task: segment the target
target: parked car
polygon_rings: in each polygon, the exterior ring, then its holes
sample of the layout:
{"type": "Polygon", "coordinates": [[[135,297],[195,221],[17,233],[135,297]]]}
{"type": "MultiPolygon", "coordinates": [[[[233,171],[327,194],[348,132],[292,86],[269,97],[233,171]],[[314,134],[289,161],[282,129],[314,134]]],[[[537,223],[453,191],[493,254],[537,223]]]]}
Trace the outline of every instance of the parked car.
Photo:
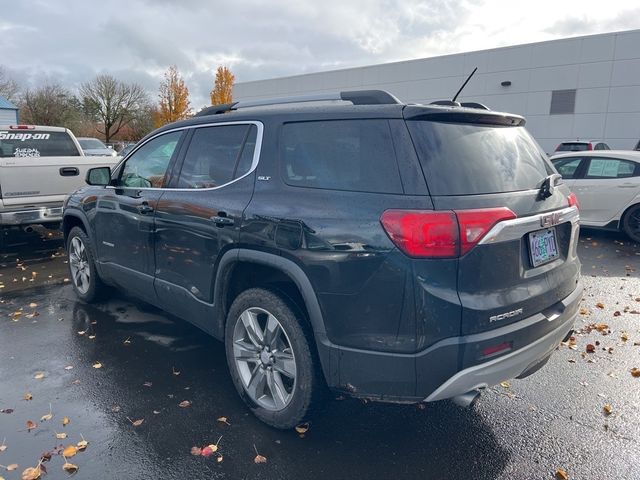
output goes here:
{"type": "Polygon", "coordinates": [[[119,155],[122,157],[124,157],[130,153],[136,145],[136,143],[128,143],[120,150],[119,155]]]}
{"type": "Polygon", "coordinates": [[[624,231],[633,241],[640,242],[640,152],[611,150],[604,152],[575,152],[552,156],[552,162],[567,184],[576,195],[580,204],[581,225],[624,231]]]}
{"type": "Polygon", "coordinates": [[[118,155],[116,151],[112,148],[106,146],[103,142],[96,138],[84,137],[78,137],[78,141],[85,155],[90,156],[112,156],[114,157],[118,155]]]}
{"type": "Polygon", "coordinates": [[[27,125],[0,125],[0,228],[11,227],[21,227],[29,230],[33,224],[40,224],[52,228],[57,228],[62,220],[62,206],[65,196],[84,184],[85,175],[90,168],[101,166],[113,166],[117,159],[107,158],[91,158],[84,156],[79,144],[72,132],[65,128],[27,125]]]}
{"type": "Polygon", "coordinates": [[[605,142],[592,140],[588,141],[583,141],[578,140],[574,141],[568,141],[560,143],[556,148],[555,152],[569,152],[580,151],[603,150],[610,150],[610,147],[605,142]]]}
{"type": "Polygon", "coordinates": [[[73,287],[79,299],[89,302],[108,292],[104,285],[114,285],[191,322],[225,343],[230,375],[240,395],[257,417],[273,427],[290,428],[307,418],[322,401],[326,388],[369,400],[414,403],[452,398],[461,405],[470,405],[482,389],[508,379],[525,377],[543,366],[561,341],[570,335],[582,293],[576,248],[579,228],[575,199],[516,115],[457,106],[405,105],[384,91],[358,91],[329,95],[212,106],[194,118],[162,127],[141,140],[138,147],[112,171],[103,167],[89,172],[89,186],[71,195],[65,207],[64,230],[73,287]],[[301,102],[341,100],[354,104],[310,105],[301,102]]]}

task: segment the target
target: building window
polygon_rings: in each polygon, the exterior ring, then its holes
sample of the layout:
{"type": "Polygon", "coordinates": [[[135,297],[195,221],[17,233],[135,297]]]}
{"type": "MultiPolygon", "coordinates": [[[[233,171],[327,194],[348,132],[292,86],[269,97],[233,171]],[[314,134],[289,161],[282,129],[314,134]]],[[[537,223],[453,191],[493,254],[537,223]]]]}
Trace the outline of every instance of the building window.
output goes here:
{"type": "Polygon", "coordinates": [[[556,90],[552,91],[550,110],[550,115],[563,114],[573,114],[575,111],[575,103],[576,89],[569,89],[567,90],[556,90]]]}

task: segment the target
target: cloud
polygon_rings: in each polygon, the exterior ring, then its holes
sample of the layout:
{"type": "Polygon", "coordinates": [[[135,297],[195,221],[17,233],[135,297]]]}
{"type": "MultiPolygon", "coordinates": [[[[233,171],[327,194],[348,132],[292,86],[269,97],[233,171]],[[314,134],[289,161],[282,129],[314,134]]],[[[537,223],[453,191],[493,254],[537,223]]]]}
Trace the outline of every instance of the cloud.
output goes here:
{"type": "Polygon", "coordinates": [[[578,34],[627,29],[640,27],[640,11],[634,0],[620,0],[616,5],[586,0],[540,0],[526,7],[520,2],[493,2],[489,0],[323,0],[299,0],[295,3],[288,0],[237,0],[233,2],[212,2],[204,0],[112,0],[108,2],[93,0],[65,0],[63,9],[59,0],[39,0],[30,2],[13,2],[11,9],[5,9],[0,24],[0,62],[17,81],[26,87],[52,80],[74,90],[98,73],[110,73],[125,81],[141,83],[155,100],[164,70],[176,64],[190,89],[192,107],[207,104],[216,68],[220,63],[229,66],[239,82],[402,60],[543,40],[578,34]]]}

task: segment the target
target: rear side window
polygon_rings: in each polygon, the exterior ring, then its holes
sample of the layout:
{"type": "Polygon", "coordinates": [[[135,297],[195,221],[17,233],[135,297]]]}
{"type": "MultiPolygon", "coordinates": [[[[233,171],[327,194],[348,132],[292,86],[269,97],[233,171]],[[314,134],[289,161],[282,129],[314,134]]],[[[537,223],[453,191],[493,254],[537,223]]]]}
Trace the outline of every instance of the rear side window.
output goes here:
{"type": "Polygon", "coordinates": [[[403,193],[389,125],[387,120],[357,120],[316,121],[284,124],[281,144],[282,174],[286,184],[293,186],[378,193],[403,193]]]}
{"type": "Polygon", "coordinates": [[[41,131],[37,130],[0,130],[0,157],[4,158],[11,157],[39,157],[62,156],[80,156],[80,153],[68,133],[64,132],[41,131]]]}
{"type": "Polygon", "coordinates": [[[219,126],[196,128],[185,156],[184,162],[177,183],[177,188],[210,188],[222,186],[246,174],[250,169],[252,165],[257,133],[256,125],[223,125],[219,126]]]}
{"type": "Polygon", "coordinates": [[[407,121],[412,137],[432,195],[461,195],[494,193],[518,191],[538,188],[542,180],[554,171],[542,150],[523,127],[509,127],[423,121],[407,121]]]}

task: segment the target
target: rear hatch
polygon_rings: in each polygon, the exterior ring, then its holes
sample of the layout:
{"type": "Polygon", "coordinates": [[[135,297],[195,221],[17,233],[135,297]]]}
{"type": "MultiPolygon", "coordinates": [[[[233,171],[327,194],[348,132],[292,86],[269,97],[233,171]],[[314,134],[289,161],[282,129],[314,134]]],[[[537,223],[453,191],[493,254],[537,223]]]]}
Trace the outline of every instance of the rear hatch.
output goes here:
{"type": "MultiPolygon", "coordinates": [[[[553,318],[555,308],[562,308],[559,302],[576,288],[581,266],[575,252],[578,232],[576,207],[570,207],[569,189],[549,175],[557,174],[542,150],[524,128],[524,121],[521,117],[463,109],[435,110],[410,106],[405,109],[405,118],[423,170],[435,209],[455,212],[459,224],[460,246],[458,250],[458,292],[462,308],[461,335],[475,334],[510,324],[542,312],[553,318]]],[[[540,336],[554,328],[553,321],[540,322],[533,335],[540,336]]],[[[534,339],[529,338],[520,340],[525,343],[534,339]]]]}

